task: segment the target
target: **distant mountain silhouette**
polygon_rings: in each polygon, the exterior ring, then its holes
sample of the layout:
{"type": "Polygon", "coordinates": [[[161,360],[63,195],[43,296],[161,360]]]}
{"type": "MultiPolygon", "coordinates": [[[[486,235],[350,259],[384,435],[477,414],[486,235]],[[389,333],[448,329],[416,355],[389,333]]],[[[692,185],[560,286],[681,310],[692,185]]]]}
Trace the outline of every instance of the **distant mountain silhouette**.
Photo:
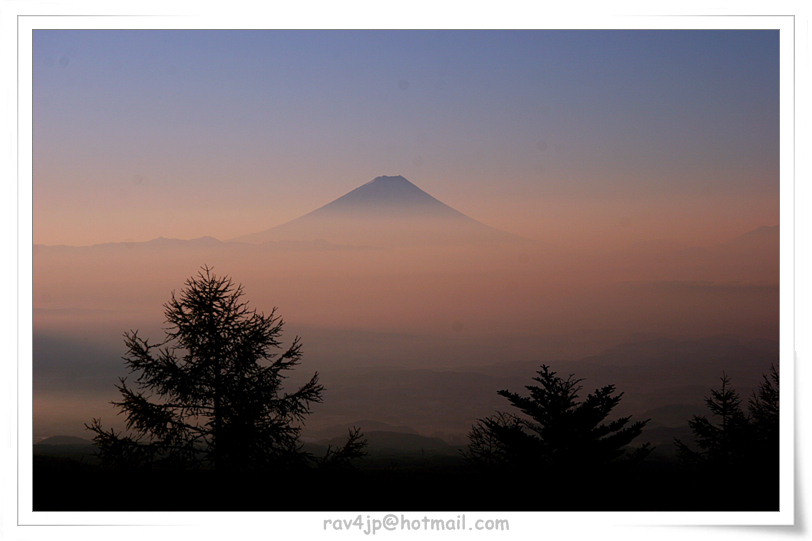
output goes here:
{"type": "Polygon", "coordinates": [[[93,445],[93,442],[89,439],[72,436],[59,435],[46,438],[36,443],[35,445],[93,445]]]}
{"type": "Polygon", "coordinates": [[[330,203],[292,221],[267,230],[232,239],[239,242],[260,243],[275,241],[309,241],[324,239],[332,243],[379,246],[470,244],[486,242],[530,242],[525,239],[488,226],[471,218],[436,199],[401,176],[380,176],[330,203]]]}
{"type": "Polygon", "coordinates": [[[762,226],[754,230],[747,232],[720,245],[720,249],[726,253],[739,253],[743,255],[753,255],[766,250],[774,251],[776,256],[778,255],[780,236],[780,230],[778,225],[774,226],[762,226]]]}
{"type": "Polygon", "coordinates": [[[416,430],[408,426],[402,425],[393,425],[379,421],[369,420],[358,421],[333,425],[318,430],[306,429],[302,434],[307,438],[313,440],[325,440],[346,437],[347,431],[353,428],[360,428],[363,434],[374,431],[381,431],[408,434],[418,434],[416,430]]]}
{"type": "MultiPolygon", "coordinates": [[[[140,256],[147,254],[166,253],[226,253],[243,254],[248,251],[256,252],[256,247],[243,242],[221,241],[211,237],[203,237],[192,239],[183,239],[159,237],[148,241],[135,242],[131,241],[102,243],[85,246],[33,244],[33,253],[34,257],[44,254],[63,254],[75,257],[81,254],[106,255],[117,255],[129,253],[140,256]]],[[[271,252],[332,251],[365,249],[361,246],[334,244],[321,239],[316,239],[309,241],[291,241],[287,240],[263,243],[262,250],[271,252]]]]}
{"type": "Polygon", "coordinates": [[[779,224],[774,226],[762,226],[751,231],[745,233],[738,238],[747,238],[768,237],[777,238],[780,232],[780,228],[779,224]]]}
{"type": "Polygon", "coordinates": [[[34,457],[47,457],[59,459],[70,459],[87,464],[98,464],[98,458],[96,455],[96,448],[93,441],[79,437],[59,435],[47,438],[33,445],[32,449],[34,457]]]}
{"type": "MultiPolygon", "coordinates": [[[[449,454],[458,454],[457,449],[439,438],[423,436],[416,434],[386,431],[372,431],[363,433],[368,443],[366,450],[370,455],[377,455],[411,453],[428,451],[433,453],[442,452],[449,454]]],[[[335,438],[328,440],[324,440],[318,443],[325,445],[339,446],[343,438],[335,438]]]]}

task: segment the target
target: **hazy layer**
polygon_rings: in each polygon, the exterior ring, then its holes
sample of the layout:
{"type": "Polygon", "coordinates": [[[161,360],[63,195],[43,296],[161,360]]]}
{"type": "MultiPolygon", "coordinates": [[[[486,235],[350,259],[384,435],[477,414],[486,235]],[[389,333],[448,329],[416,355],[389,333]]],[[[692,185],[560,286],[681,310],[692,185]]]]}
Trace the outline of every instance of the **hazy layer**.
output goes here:
{"type": "MultiPolygon", "coordinates": [[[[343,371],[356,367],[446,370],[453,367],[529,363],[551,362],[597,354],[611,346],[661,337],[692,341],[724,333],[735,340],[778,340],[778,227],[765,227],[711,248],[691,248],[672,243],[642,244],[623,251],[573,252],[536,244],[377,248],[344,247],[324,242],[283,242],[253,245],[204,239],[193,241],[158,240],[139,244],[113,244],[82,248],[36,246],[34,259],[35,423],[42,435],[57,424],[82,428],[79,422],[103,413],[112,422],[119,422],[106,402],[115,397],[113,385],[123,373],[123,331],[137,329],[155,340],[162,336],[162,303],[205,263],[243,284],[250,304],[266,312],[275,306],[286,322],[285,342],[302,335],[305,359],[297,378],[317,370],[341,389],[354,380],[343,371]]],[[[327,395],[341,401],[320,406],[322,421],[352,422],[351,415],[393,423],[392,411],[400,411],[400,423],[418,423],[410,414],[410,399],[388,398],[385,407],[368,396],[352,403],[346,394],[327,395]]],[[[700,389],[715,384],[717,364],[696,382],[700,389]]],[[[474,403],[492,398],[454,396],[474,403]]],[[[462,431],[459,419],[446,431],[462,431]]],[[[734,374],[739,366],[731,358],[729,371],[734,374]]],[[[776,358],[763,358],[767,369],[776,358]]],[[[423,419],[424,426],[439,427],[423,419]]]]}

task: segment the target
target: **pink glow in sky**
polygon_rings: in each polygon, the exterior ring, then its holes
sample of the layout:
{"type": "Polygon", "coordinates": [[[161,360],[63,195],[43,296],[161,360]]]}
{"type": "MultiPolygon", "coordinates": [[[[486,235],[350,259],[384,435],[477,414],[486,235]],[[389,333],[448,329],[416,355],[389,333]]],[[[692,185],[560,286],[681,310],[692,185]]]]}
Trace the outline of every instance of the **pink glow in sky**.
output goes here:
{"type": "Polygon", "coordinates": [[[51,245],[150,240],[157,237],[193,238],[206,235],[224,240],[276,226],[321,206],[379,175],[402,175],[445,203],[489,225],[543,241],[583,244],[663,239],[706,245],[778,221],[778,31],[63,31],[39,30],[34,32],[34,242],[51,245]]]}

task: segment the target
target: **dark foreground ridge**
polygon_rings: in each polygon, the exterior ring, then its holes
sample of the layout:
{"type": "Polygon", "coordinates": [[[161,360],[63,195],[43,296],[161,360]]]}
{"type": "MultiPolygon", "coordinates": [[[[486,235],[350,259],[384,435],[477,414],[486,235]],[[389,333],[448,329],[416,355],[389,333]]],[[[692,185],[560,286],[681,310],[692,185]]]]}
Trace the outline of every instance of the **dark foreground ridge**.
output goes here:
{"type": "MultiPolygon", "coordinates": [[[[85,439],[56,437],[34,445],[33,494],[34,511],[386,511],[684,511],[779,511],[778,450],[778,371],[773,367],[745,407],[725,375],[718,389],[712,389],[706,404],[711,417],[695,415],[688,421],[689,435],[654,448],[636,443],[616,449],[605,444],[650,437],[636,429],[646,422],[627,423],[628,417],[604,425],[599,420],[620,397],[610,385],[578,402],[575,393],[580,379],[558,377],[543,366],[529,397],[505,391],[499,393],[515,406],[534,413],[540,424],[505,412],[481,421],[471,430],[469,445],[449,445],[441,440],[408,432],[368,431],[368,455],[344,462],[311,461],[243,471],[192,468],[119,465],[103,467],[94,445],[85,439]],[[592,441],[581,436],[597,434],[596,430],[606,436],[592,441]],[[562,396],[569,404],[559,409],[562,396]],[[555,419],[573,421],[561,426],[555,419]]],[[[325,450],[344,444],[341,438],[333,437],[304,445],[299,450],[311,457],[330,454],[325,450]]]]}
{"type": "Polygon", "coordinates": [[[534,486],[533,475],[510,477],[482,473],[466,461],[460,453],[445,455],[427,453],[423,457],[416,453],[372,455],[358,462],[354,470],[325,472],[317,469],[278,473],[222,475],[212,471],[112,471],[70,458],[34,455],[34,511],[376,511],[614,511],[763,511],[778,510],[777,486],[760,486],[745,476],[719,487],[717,479],[689,475],[673,460],[650,457],[631,472],[609,472],[589,480],[573,481],[569,471],[534,486]]]}
{"type": "MultiPolygon", "coordinates": [[[[615,413],[625,392],[609,382],[591,392],[581,383],[587,378],[555,371],[545,364],[522,380],[521,392],[488,390],[503,399],[492,413],[475,421],[464,444],[454,446],[439,438],[422,436],[405,427],[367,423],[369,435],[355,425],[304,439],[302,431],[313,404],[322,402],[323,387],[316,372],[305,371],[304,382],[284,391],[281,380],[303,360],[298,336],[286,347],[280,340],[284,323],[273,308],[267,315],[248,306],[241,286],[205,266],[164,304],[164,338],[155,342],[133,330],[123,333],[128,354],[123,358],[128,377],[119,378],[120,401],[114,403],[126,419],[125,430],[119,432],[95,418],[85,424],[94,442],[58,436],[35,446],[33,466],[33,507],[35,511],[252,511],[387,510],[460,511],[776,511],[779,503],[779,373],[773,364],[749,399],[741,397],[725,372],[705,400],[704,414],[685,419],[689,429],[672,441],[650,443],[647,416],[615,413]],[[672,454],[655,453],[657,446],[672,448],[672,454]]],[[[621,361],[629,351],[617,348],[621,361]]],[[[678,357],[691,358],[684,347],[678,357]]]]}

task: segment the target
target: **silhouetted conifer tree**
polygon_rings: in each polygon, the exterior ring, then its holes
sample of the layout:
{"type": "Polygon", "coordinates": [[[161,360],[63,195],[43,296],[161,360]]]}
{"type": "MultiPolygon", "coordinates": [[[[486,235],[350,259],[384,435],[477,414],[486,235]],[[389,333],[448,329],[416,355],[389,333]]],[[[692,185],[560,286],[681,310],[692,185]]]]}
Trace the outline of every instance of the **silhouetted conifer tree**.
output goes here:
{"type": "Polygon", "coordinates": [[[720,389],[711,389],[711,395],[704,400],[715,419],[716,423],[704,416],[696,415],[688,422],[699,450],[693,450],[680,440],[675,440],[680,460],[686,465],[711,470],[715,473],[735,472],[755,467],[764,468],[768,462],[777,465],[779,438],[779,411],[778,373],[773,364],[769,374],[764,374],[762,383],[749,400],[748,415],[742,409],[740,396],[730,384],[730,379],[726,374],[722,375],[720,389]]]}
{"type": "Polygon", "coordinates": [[[779,413],[778,372],[773,366],[749,401],[747,414],[743,411],[739,394],[730,386],[730,378],[723,373],[720,389],[711,389],[711,395],[706,398],[706,404],[714,418],[696,415],[689,421],[697,449],[692,449],[680,440],[675,439],[679,459],[687,471],[696,491],[708,495],[721,485],[727,488],[726,495],[713,503],[720,509],[733,510],[773,510],[778,508],[779,468],[779,413]]]}
{"type": "Polygon", "coordinates": [[[765,460],[773,460],[777,466],[778,461],[779,443],[779,375],[775,365],[771,365],[770,371],[762,376],[763,380],[749,401],[748,407],[754,432],[755,440],[754,444],[759,454],[763,456],[765,460]]]}
{"type": "MultiPolygon", "coordinates": [[[[127,467],[208,468],[220,471],[257,470],[305,465],[311,457],[303,451],[299,438],[301,426],[313,402],[320,402],[323,389],[316,374],[296,391],[287,394],[282,388],[285,373],[298,365],[301,358],[301,344],[298,336],[284,351],[279,340],[284,323],[273,310],[267,316],[250,308],[242,299],[244,290],[229,278],[216,276],[205,266],[198,275],[186,281],[186,288],[165,305],[166,337],[161,343],[151,344],[133,331],[124,334],[128,351],[124,359],[137,387],[131,388],[123,377],[118,387],[123,399],[115,403],[127,417],[126,426],[133,434],[129,435],[104,430],[97,418],[86,427],[96,433],[94,439],[104,464],[127,467]]],[[[365,442],[356,430],[344,446],[323,460],[345,462],[362,455],[365,442]]]]}
{"type": "Polygon", "coordinates": [[[746,449],[750,428],[749,423],[741,407],[741,397],[730,385],[730,378],[723,373],[720,389],[711,389],[711,396],[705,399],[706,405],[718,422],[715,424],[705,416],[695,415],[689,422],[689,426],[694,435],[696,444],[701,450],[697,452],[690,449],[679,440],[676,440],[679,458],[684,464],[695,465],[707,463],[716,468],[727,468],[741,465],[746,449]]]}
{"type": "Polygon", "coordinates": [[[605,420],[620,401],[623,393],[615,394],[615,385],[609,385],[596,390],[582,401],[578,400],[581,379],[574,379],[573,374],[564,380],[543,364],[534,379],[540,385],[525,387],[531,392],[528,397],[504,390],[497,392],[522,412],[524,416],[502,413],[478,421],[469,434],[470,441],[467,456],[476,464],[511,470],[526,475],[541,474],[547,476],[586,476],[605,471],[610,465],[622,463],[629,464],[642,460],[651,450],[648,443],[634,450],[628,450],[629,444],[640,435],[647,421],[630,423],[630,416],[607,422],[605,420]]]}

